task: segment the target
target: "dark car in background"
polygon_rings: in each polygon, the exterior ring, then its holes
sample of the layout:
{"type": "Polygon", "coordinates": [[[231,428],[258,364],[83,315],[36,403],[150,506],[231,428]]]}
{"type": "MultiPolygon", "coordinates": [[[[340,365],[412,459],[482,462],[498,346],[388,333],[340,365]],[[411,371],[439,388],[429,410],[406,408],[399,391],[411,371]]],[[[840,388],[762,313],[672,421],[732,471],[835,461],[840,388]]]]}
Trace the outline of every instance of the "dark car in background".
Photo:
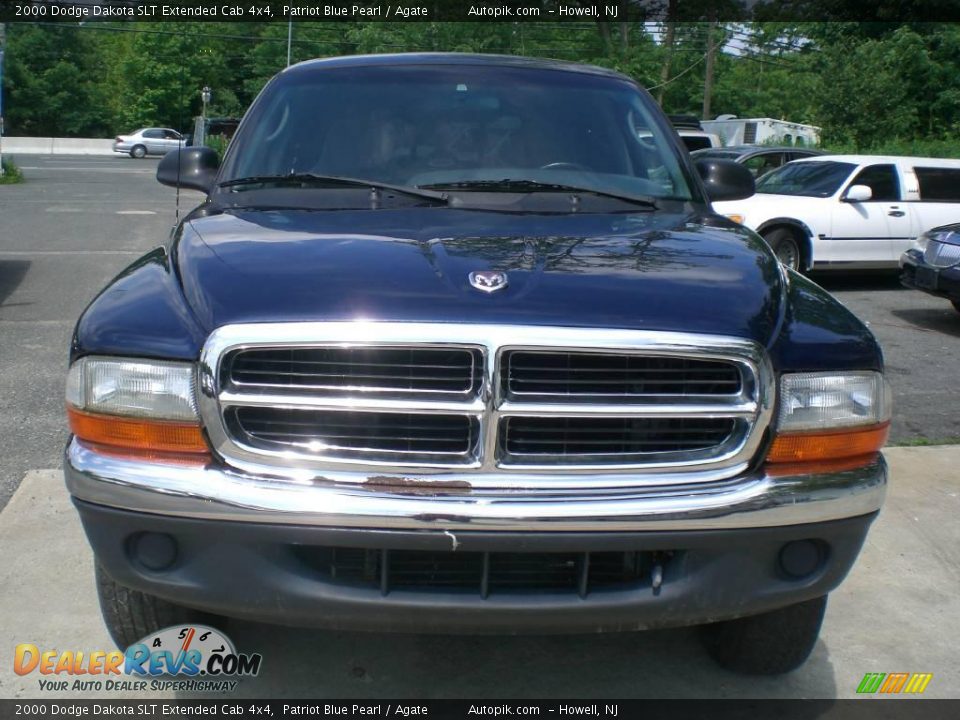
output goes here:
{"type": "Polygon", "coordinates": [[[819,150],[787,146],[759,146],[743,145],[701,149],[690,153],[694,159],[722,159],[731,160],[746,166],[754,176],[758,178],[764,174],[796,159],[811,157],[825,154],[819,150]]]}
{"type": "Polygon", "coordinates": [[[935,228],[921,235],[916,242],[916,246],[904,252],[900,259],[901,281],[903,285],[939,297],[948,299],[956,310],[960,313],[960,223],[935,228]]]}
{"type": "Polygon", "coordinates": [[[169,155],[157,166],[160,182],[206,192],[206,200],[179,223],[167,243],[136,261],[97,296],[75,325],[66,390],[71,436],[63,468],[94,554],[101,607],[108,629],[122,648],[165,625],[221,616],[327,628],[453,633],[590,633],[703,624],[706,649],[725,667],[751,673],[782,673],[798,667],[814,648],[830,593],[849,572],[884,498],[887,474],[881,453],[891,412],[880,347],[868,329],[826,291],[783,267],[761,237],[713,212],[710,201],[749,197],[755,184],[745,167],[722,159],[693,162],[653,98],[627,76],[605,69],[554,61],[492,55],[412,54],[324,59],[291,66],[269,82],[250,109],[223,158],[204,146],[169,155]]]}

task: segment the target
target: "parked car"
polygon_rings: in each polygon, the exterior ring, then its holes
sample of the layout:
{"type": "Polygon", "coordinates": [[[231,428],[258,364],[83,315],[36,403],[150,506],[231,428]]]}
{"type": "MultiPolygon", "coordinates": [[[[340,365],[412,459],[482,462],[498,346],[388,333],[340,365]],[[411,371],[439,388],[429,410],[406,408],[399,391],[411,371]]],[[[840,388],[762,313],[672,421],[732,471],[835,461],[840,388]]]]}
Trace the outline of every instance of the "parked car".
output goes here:
{"type": "Polygon", "coordinates": [[[128,135],[120,135],[116,137],[113,146],[113,152],[127,154],[135,158],[142,158],[148,155],[163,155],[170,151],[187,146],[187,139],[180,133],[175,130],[167,128],[142,128],[128,135]]]}
{"type": "Polygon", "coordinates": [[[192,147],[159,161],[158,181],[206,192],[206,201],[180,221],[170,241],[125,269],[81,314],[70,348],[66,481],[95,554],[100,603],[109,631],[122,648],[166,624],[191,622],[202,612],[285,624],[390,631],[521,633],[618,631],[702,624],[709,653],[725,666],[746,672],[781,673],[799,666],[814,647],[829,594],[849,571],[883,500],[887,474],[881,454],[891,413],[880,348],[867,328],[824,290],[786,272],[760,237],[713,212],[709,202],[752,195],[754,179],[743,166],[719,159],[694,164],[653,99],[630,78],[612,71],[556,61],[484,55],[415,54],[324,59],[291,66],[272,79],[254,101],[222,162],[210,148],[192,147]]]}
{"type": "Polygon", "coordinates": [[[912,243],[914,238],[931,228],[960,220],[960,160],[866,155],[825,155],[791,162],[759,179],[754,197],[739,201],[714,203],[715,210],[761,234],[784,264],[800,270],[897,268],[900,256],[912,243]]]}
{"type": "Polygon", "coordinates": [[[796,147],[758,146],[742,145],[734,146],[701,149],[690,153],[694,159],[726,159],[735,161],[747,167],[755,177],[759,177],[789,162],[798,159],[823,155],[823,151],[796,147]]]}
{"type": "Polygon", "coordinates": [[[917,240],[915,247],[908,249],[900,258],[901,281],[905,286],[926,292],[932,295],[948,299],[956,310],[960,313],[960,223],[935,228],[921,235],[917,240]]]}
{"type": "Polygon", "coordinates": [[[669,115],[670,120],[688,151],[692,152],[700,149],[721,147],[722,143],[720,136],[714,133],[704,131],[699,119],[693,115],[669,115]]]}

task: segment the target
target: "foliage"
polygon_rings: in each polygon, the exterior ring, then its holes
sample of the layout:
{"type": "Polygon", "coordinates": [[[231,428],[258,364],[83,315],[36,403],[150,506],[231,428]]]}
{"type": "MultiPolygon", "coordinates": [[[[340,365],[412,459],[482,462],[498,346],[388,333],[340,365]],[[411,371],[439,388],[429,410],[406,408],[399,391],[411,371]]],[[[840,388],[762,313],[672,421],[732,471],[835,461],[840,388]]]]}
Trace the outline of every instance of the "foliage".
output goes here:
{"type": "MultiPolygon", "coordinates": [[[[323,22],[293,23],[289,61],[353,53],[444,51],[517,54],[585,62],[620,70],[650,89],[669,113],[700,113],[703,102],[708,47],[716,46],[710,113],[787,119],[822,126],[824,145],[863,152],[893,150],[956,156],[960,127],[960,25],[947,23],[814,22],[827,0],[797,0],[796,21],[752,23],[709,23],[717,3],[704,0],[660,0],[659,5],[673,13],[669,23],[644,23],[642,15],[614,23],[566,22],[323,22]]],[[[83,24],[35,25],[21,23],[8,25],[5,87],[6,131],[8,135],[109,137],[141,126],[158,125],[189,131],[202,106],[200,91],[206,84],[213,90],[208,116],[240,116],[271,76],[287,66],[287,23],[118,23],[100,22],[83,24]]],[[[848,19],[836,9],[836,20],[848,19]]]]}
{"type": "Polygon", "coordinates": [[[23,181],[22,171],[10,160],[3,158],[2,163],[3,173],[0,177],[0,185],[9,184],[16,184],[23,181]]]}
{"type": "Polygon", "coordinates": [[[205,139],[205,145],[217,152],[219,158],[222,160],[228,144],[228,139],[223,135],[208,135],[205,139]]]}

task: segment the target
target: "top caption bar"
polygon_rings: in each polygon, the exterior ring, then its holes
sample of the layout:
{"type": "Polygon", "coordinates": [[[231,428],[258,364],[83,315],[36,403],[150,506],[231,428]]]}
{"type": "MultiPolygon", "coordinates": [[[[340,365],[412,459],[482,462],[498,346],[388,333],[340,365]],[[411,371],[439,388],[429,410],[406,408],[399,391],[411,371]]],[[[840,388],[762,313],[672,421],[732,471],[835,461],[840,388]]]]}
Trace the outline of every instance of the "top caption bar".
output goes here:
{"type": "Polygon", "coordinates": [[[679,0],[674,4],[673,17],[667,18],[669,3],[664,0],[397,0],[332,0],[276,2],[272,0],[185,0],[162,2],[145,0],[0,0],[0,22],[191,21],[242,22],[285,21],[392,21],[423,22],[450,21],[552,22],[565,21],[592,22],[657,22],[670,19],[682,22],[712,21],[847,22],[960,22],[960,0],[876,0],[867,4],[859,0],[718,0],[714,2],[679,0]]]}

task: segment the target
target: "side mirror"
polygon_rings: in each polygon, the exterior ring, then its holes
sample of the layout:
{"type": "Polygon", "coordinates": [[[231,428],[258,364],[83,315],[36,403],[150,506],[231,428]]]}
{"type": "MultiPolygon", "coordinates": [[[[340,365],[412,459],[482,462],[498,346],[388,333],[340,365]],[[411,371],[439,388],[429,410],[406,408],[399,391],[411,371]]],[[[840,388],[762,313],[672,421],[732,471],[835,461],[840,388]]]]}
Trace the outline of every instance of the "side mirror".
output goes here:
{"type": "Polygon", "coordinates": [[[850,186],[841,199],[846,202],[860,202],[869,201],[872,197],[872,190],[869,186],[857,184],[850,186]]]}
{"type": "Polygon", "coordinates": [[[695,166],[703,182],[710,200],[715,201],[740,200],[752,196],[755,192],[754,178],[750,170],[743,165],[731,160],[703,159],[695,162],[695,166]]]}
{"type": "Polygon", "coordinates": [[[162,158],[157,167],[157,180],[162,184],[170,186],[198,190],[206,193],[211,190],[219,168],[219,157],[216,151],[202,145],[169,152],[162,158]]]}

